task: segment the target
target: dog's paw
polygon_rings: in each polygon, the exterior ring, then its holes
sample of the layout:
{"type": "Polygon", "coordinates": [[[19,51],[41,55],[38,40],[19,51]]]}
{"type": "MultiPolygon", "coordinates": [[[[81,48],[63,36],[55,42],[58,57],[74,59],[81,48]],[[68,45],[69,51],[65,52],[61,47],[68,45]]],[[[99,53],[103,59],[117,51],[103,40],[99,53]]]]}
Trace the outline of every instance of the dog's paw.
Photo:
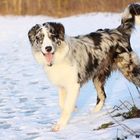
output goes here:
{"type": "Polygon", "coordinates": [[[57,132],[64,128],[63,125],[57,124],[52,128],[53,133],[54,132],[57,132]]]}
{"type": "Polygon", "coordinates": [[[96,112],[98,112],[103,108],[104,102],[100,101],[95,107],[93,111],[96,112]]]}
{"type": "Polygon", "coordinates": [[[53,132],[56,132],[60,130],[60,125],[58,124],[56,124],[52,129],[53,132]]]}

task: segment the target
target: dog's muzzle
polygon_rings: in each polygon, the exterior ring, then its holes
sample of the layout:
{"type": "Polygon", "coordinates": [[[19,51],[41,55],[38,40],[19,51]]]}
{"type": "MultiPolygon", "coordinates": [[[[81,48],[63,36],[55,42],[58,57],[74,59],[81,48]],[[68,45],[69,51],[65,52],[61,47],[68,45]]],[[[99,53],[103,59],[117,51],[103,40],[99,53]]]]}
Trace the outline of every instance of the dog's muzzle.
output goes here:
{"type": "Polygon", "coordinates": [[[46,46],[45,48],[45,52],[42,52],[42,53],[44,56],[47,62],[48,67],[49,66],[52,66],[53,57],[54,53],[53,48],[50,46],[46,46]]]}

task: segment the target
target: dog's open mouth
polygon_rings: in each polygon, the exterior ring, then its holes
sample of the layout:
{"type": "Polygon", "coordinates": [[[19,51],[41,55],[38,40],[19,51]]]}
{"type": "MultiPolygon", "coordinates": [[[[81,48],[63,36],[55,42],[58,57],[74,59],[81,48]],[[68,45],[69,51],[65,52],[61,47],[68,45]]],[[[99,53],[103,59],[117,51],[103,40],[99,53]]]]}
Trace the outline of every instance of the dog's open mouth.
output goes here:
{"type": "Polygon", "coordinates": [[[44,53],[42,52],[47,62],[48,66],[52,66],[53,57],[54,53],[49,53],[51,52],[47,53],[44,53]]]}

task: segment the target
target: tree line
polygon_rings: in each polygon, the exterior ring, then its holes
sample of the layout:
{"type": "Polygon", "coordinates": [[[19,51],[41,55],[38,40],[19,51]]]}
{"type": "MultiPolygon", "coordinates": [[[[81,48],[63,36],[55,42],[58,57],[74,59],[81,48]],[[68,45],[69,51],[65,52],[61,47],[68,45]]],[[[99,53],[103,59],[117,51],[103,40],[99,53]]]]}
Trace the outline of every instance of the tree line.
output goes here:
{"type": "Polygon", "coordinates": [[[59,17],[67,16],[84,13],[93,12],[119,12],[122,10],[130,3],[138,2],[138,0],[0,0],[0,15],[45,15],[59,17]]]}

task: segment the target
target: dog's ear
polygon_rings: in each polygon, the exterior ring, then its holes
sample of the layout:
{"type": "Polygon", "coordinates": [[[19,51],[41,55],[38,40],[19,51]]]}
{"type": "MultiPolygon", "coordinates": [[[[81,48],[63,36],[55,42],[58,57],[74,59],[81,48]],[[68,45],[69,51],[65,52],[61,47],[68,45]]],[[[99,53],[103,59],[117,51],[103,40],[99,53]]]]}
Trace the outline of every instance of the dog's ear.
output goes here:
{"type": "Polygon", "coordinates": [[[35,42],[35,37],[39,28],[41,27],[39,26],[41,25],[37,24],[31,28],[28,33],[28,36],[31,43],[33,45],[34,40],[35,42]]]}
{"type": "Polygon", "coordinates": [[[56,37],[57,38],[63,41],[64,39],[65,31],[64,26],[60,23],[50,22],[46,22],[48,23],[44,23],[43,26],[47,26],[45,27],[49,28],[50,33],[56,37]]]}

